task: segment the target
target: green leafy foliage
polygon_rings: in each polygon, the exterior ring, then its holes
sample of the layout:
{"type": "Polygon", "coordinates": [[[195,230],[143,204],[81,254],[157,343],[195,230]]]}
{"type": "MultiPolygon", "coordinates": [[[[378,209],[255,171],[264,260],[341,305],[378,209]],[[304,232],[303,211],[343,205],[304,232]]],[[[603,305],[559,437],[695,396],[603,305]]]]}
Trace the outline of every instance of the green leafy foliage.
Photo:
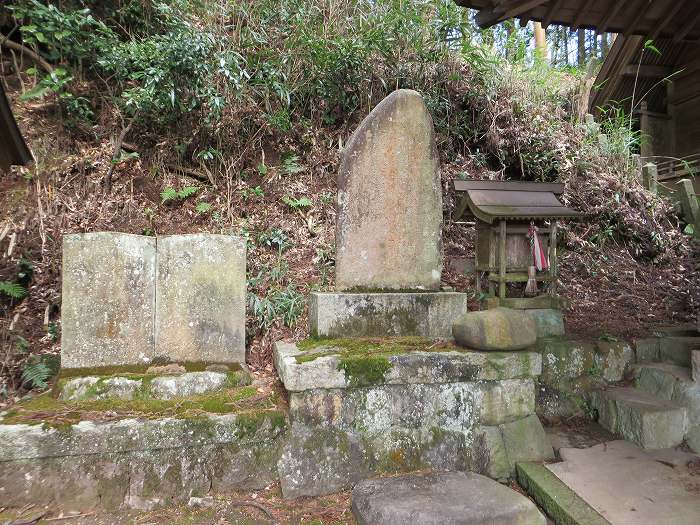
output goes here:
{"type": "Polygon", "coordinates": [[[14,299],[20,299],[24,297],[27,292],[25,288],[19,284],[11,282],[4,281],[0,281],[0,293],[10,297],[14,299]]]}
{"type": "Polygon", "coordinates": [[[282,230],[278,228],[272,228],[260,234],[258,238],[258,241],[260,245],[276,248],[280,253],[288,249],[292,244],[287,234],[282,230]]]}
{"type": "Polygon", "coordinates": [[[48,379],[52,376],[51,369],[42,361],[33,359],[29,362],[23,371],[22,376],[22,384],[32,389],[42,389],[46,388],[48,379]]]}
{"type": "Polygon", "coordinates": [[[284,196],[282,199],[283,202],[291,208],[295,210],[305,209],[311,207],[313,203],[311,199],[307,197],[302,197],[298,199],[288,196],[284,196]]]}
{"type": "Polygon", "coordinates": [[[179,190],[172,187],[168,187],[162,191],[160,195],[163,203],[176,200],[183,200],[197,193],[199,188],[195,186],[186,186],[179,190]]]}
{"type": "Polygon", "coordinates": [[[297,286],[291,283],[283,288],[274,288],[265,295],[261,296],[254,293],[250,293],[248,302],[250,311],[260,329],[267,330],[276,322],[280,322],[285,325],[290,327],[294,325],[303,312],[305,301],[304,295],[298,291],[297,286]]]}
{"type": "Polygon", "coordinates": [[[195,209],[197,213],[201,215],[206,214],[210,212],[212,208],[211,204],[207,202],[200,202],[196,205],[195,209]]]}

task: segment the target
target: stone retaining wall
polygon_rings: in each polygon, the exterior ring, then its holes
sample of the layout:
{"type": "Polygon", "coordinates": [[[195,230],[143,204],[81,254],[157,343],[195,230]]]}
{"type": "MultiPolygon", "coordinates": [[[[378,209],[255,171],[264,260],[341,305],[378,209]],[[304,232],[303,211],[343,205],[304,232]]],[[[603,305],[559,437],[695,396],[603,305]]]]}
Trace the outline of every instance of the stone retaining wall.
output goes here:
{"type": "MultiPolygon", "coordinates": [[[[278,466],[284,497],[331,493],[349,487],[357,481],[380,473],[432,468],[444,470],[470,470],[503,479],[513,475],[515,460],[541,460],[552,455],[535,412],[535,377],[540,374],[541,360],[536,353],[492,353],[449,351],[428,351],[386,356],[382,375],[354,377],[351,368],[342,364],[350,361],[340,352],[334,355],[331,341],[328,346],[305,353],[291,344],[278,343],[274,351],[277,370],[289,393],[291,431],[278,466]]],[[[369,367],[379,363],[375,356],[364,363],[369,367]]]]}
{"type": "Polygon", "coordinates": [[[253,414],[223,415],[192,419],[124,420],[107,423],[95,423],[88,421],[57,428],[40,425],[0,425],[0,500],[5,505],[16,506],[57,501],[67,508],[84,509],[96,506],[106,509],[130,508],[146,509],[186,502],[190,496],[202,496],[213,490],[263,488],[277,479],[277,463],[287,428],[286,416],[278,411],[266,411],[253,414]]]}

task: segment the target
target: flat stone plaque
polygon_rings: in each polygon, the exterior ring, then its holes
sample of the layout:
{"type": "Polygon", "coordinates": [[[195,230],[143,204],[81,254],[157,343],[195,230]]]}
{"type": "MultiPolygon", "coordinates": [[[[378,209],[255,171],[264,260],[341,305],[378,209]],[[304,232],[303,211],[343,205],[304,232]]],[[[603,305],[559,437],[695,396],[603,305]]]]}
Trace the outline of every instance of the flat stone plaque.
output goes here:
{"type": "Polygon", "coordinates": [[[208,234],[191,234],[158,237],[158,246],[156,292],[156,325],[155,356],[165,356],[175,361],[238,362],[243,363],[245,359],[246,269],[246,251],[245,242],[236,236],[208,234]]]}
{"type": "Polygon", "coordinates": [[[110,232],[65,235],[63,239],[62,307],[62,367],[73,368],[147,363],[153,356],[154,338],[156,238],[151,237],[110,232]]]}

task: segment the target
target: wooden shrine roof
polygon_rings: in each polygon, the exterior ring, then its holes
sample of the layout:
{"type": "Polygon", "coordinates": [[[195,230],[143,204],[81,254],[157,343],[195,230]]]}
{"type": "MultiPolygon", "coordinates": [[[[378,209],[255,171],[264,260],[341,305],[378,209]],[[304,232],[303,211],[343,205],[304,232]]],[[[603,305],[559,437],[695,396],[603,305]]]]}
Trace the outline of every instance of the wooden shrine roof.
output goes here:
{"type": "Polygon", "coordinates": [[[7,170],[12,165],[25,165],[33,160],[32,154],[25,142],[15,120],[8,100],[6,96],[1,81],[0,83],[0,171],[7,170]]]}
{"type": "Polygon", "coordinates": [[[584,28],[594,29],[600,33],[618,33],[626,37],[636,35],[655,40],[659,38],[669,38],[675,41],[694,41],[700,39],[700,10],[697,0],[454,0],[459,5],[480,10],[475,19],[482,28],[490,27],[511,18],[520,18],[522,26],[530,20],[540,21],[545,27],[551,24],[564,25],[573,29],[584,28]]]}
{"type": "Polygon", "coordinates": [[[453,184],[456,192],[462,193],[464,197],[455,218],[461,217],[467,210],[475,217],[490,224],[497,219],[509,219],[520,220],[570,218],[582,216],[579,212],[563,205],[556,195],[562,195],[565,185],[556,183],[548,183],[505,181],[456,180],[453,184]]]}

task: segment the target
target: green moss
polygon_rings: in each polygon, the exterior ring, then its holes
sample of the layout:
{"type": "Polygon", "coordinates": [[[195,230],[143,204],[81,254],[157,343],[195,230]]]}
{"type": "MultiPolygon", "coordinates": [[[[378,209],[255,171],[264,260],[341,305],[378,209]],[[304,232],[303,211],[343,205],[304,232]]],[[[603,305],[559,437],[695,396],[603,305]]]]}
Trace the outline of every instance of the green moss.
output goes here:
{"type": "MultiPolygon", "coordinates": [[[[97,400],[65,401],[57,399],[49,393],[43,394],[19,403],[2,419],[2,424],[16,424],[20,423],[39,424],[47,423],[53,426],[70,425],[81,420],[100,419],[100,415],[110,411],[110,419],[137,417],[146,418],[172,417],[183,418],[200,418],[210,414],[222,414],[233,413],[242,414],[273,409],[279,404],[276,394],[271,394],[261,399],[256,397],[257,388],[249,386],[243,386],[219,391],[215,393],[167,400],[139,397],[131,400],[109,399],[97,400]]],[[[275,420],[275,425],[282,425],[279,421],[275,420]]]]}
{"type": "MultiPolygon", "coordinates": [[[[59,374],[59,379],[92,376],[103,376],[107,377],[116,376],[135,378],[130,376],[134,376],[155,375],[147,373],[148,368],[152,366],[160,366],[165,363],[157,365],[150,364],[128,365],[118,365],[99,367],[71,368],[62,368],[59,374]]],[[[197,362],[183,362],[179,364],[185,368],[187,372],[194,372],[205,371],[208,366],[215,365],[222,365],[227,367],[229,371],[242,374],[247,374],[239,363],[197,362]]]]}
{"type": "Polygon", "coordinates": [[[350,356],[342,357],[337,368],[343,371],[351,387],[360,387],[374,385],[383,383],[384,377],[386,373],[392,366],[388,359],[384,356],[365,355],[363,356],[350,356]]]}
{"type": "Polygon", "coordinates": [[[298,343],[296,347],[304,353],[295,357],[298,363],[310,362],[320,357],[332,355],[338,355],[342,357],[355,357],[379,355],[389,356],[421,351],[436,352],[443,352],[452,351],[467,352],[472,351],[457,346],[451,343],[420,337],[389,337],[385,338],[361,338],[321,339],[309,338],[298,343]]]}

